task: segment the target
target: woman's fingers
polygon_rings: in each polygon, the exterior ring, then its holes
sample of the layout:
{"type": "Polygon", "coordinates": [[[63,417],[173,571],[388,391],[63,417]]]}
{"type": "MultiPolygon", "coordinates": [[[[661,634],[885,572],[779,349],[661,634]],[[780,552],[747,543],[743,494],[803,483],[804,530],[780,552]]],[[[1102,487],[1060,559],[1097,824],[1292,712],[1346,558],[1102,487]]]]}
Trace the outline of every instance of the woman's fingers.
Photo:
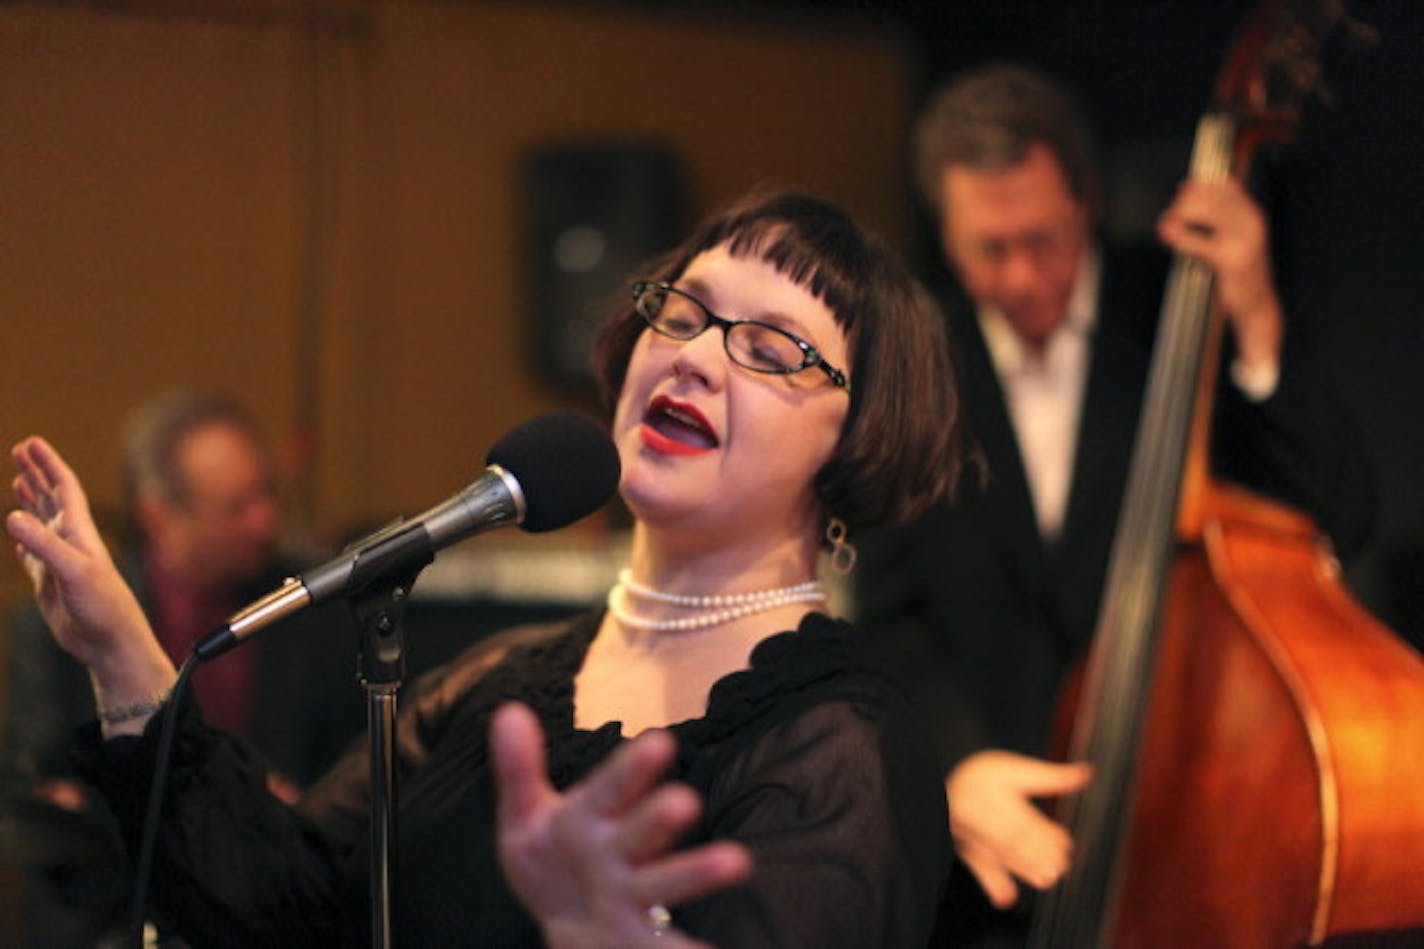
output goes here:
{"type": "Polygon", "coordinates": [[[12,456],[18,473],[17,480],[23,488],[23,496],[37,517],[46,518],[55,512],[43,508],[54,505],[55,484],[49,473],[53,466],[46,457],[54,451],[40,438],[33,436],[23,440],[12,448],[12,456]]]}
{"type": "Polygon", "coordinates": [[[561,794],[549,783],[543,735],[536,718],[526,707],[513,703],[498,709],[491,724],[491,762],[498,792],[497,816],[501,865],[511,886],[538,919],[550,945],[702,946],[675,931],[663,907],[702,897],[745,879],[751,868],[751,854],[740,843],[720,842],[672,853],[682,833],[696,820],[702,806],[695,792],[683,785],[659,783],[677,750],[673,739],[666,732],[651,731],[623,744],[578,784],[561,794]]]}
{"type": "MultiPolygon", "coordinates": [[[[623,745],[568,794],[565,806],[568,815],[579,820],[619,818],[636,805],[632,837],[647,843],[677,831],[697,816],[697,802],[670,788],[652,791],[676,751],[671,737],[663,733],[651,732],[623,745]]],[[[520,703],[510,703],[497,710],[491,724],[491,754],[502,805],[512,820],[528,818],[554,791],[547,778],[543,734],[533,713],[520,703]]]]}
{"type": "Polygon", "coordinates": [[[52,510],[52,516],[63,516],[63,523],[59,526],[63,533],[91,553],[107,557],[107,552],[91,515],[87,496],[79,478],[57,450],[42,437],[34,436],[25,440],[27,456],[40,481],[46,488],[44,501],[52,510]]]}
{"type": "Polygon", "coordinates": [[[12,455],[17,471],[12,488],[23,510],[27,511],[53,531],[87,553],[107,559],[107,552],[89,511],[88,502],[81,483],[70,467],[53,447],[41,437],[31,435],[13,447],[12,455]]]}
{"type": "Polygon", "coordinates": [[[616,842],[619,853],[631,863],[640,863],[672,848],[682,834],[697,818],[701,811],[701,802],[696,793],[684,785],[667,784],[652,791],[646,798],[630,809],[619,825],[616,842]]]}
{"type": "Polygon", "coordinates": [[[491,762],[497,786],[497,813],[500,826],[515,826],[533,818],[552,792],[546,772],[543,734],[536,717],[525,705],[509,702],[497,710],[491,723],[491,762]]]}
{"type": "Polygon", "coordinates": [[[618,748],[571,793],[580,805],[588,807],[598,814],[609,816],[620,815],[649,792],[667,770],[676,752],[675,742],[666,732],[651,729],[618,748]]]}
{"type": "Polygon", "coordinates": [[[21,507],[39,517],[48,518],[53,512],[45,513],[41,508],[41,493],[32,485],[31,480],[23,474],[17,474],[12,480],[12,491],[21,507]]]}
{"type": "Polygon", "coordinates": [[[27,510],[12,510],[6,517],[6,529],[21,551],[22,559],[33,580],[40,580],[33,571],[43,565],[60,577],[70,575],[80,568],[76,560],[80,555],[54,530],[27,510]]]}
{"type": "Polygon", "coordinates": [[[648,905],[657,904],[675,905],[698,899],[744,881],[752,870],[752,857],[744,845],[730,841],[717,841],[693,849],[673,853],[640,867],[635,877],[634,890],[637,898],[648,905]]]}

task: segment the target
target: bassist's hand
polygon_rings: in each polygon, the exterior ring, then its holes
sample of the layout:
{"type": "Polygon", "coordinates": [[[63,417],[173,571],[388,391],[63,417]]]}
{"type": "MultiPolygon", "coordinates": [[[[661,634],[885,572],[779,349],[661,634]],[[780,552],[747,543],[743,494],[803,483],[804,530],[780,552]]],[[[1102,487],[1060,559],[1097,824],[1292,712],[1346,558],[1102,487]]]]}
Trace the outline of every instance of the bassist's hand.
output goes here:
{"type": "Polygon", "coordinates": [[[1216,279],[1214,290],[1235,334],[1239,360],[1249,368],[1278,367],[1285,322],[1272,274],[1267,217],[1238,181],[1231,179],[1220,181],[1184,181],[1170,206],[1158,220],[1158,234],[1174,251],[1202,259],[1212,270],[1216,279]]]}
{"type": "Polygon", "coordinates": [[[986,750],[965,758],[946,779],[951,834],[957,852],[974,874],[993,905],[1005,909],[1017,900],[1019,880],[1041,890],[1056,884],[1068,868],[1072,842],[1065,829],[1044,815],[1034,803],[1035,798],[1055,797],[1082,789],[1090,779],[1090,768],[1084,764],[1058,764],[1004,751],[986,750]]]}

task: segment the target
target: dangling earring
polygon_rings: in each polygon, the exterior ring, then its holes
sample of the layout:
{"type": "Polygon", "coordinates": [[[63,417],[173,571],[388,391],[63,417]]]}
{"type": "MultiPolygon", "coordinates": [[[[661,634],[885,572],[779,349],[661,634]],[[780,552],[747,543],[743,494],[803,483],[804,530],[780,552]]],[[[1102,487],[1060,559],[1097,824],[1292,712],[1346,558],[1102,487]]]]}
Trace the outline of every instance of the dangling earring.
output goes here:
{"type": "Polygon", "coordinates": [[[846,575],[852,571],[856,563],[857,557],[856,547],[847,540],[848,530],[846,523],[838,517],[832,516],[828,521],[825,533],[825,538],[830,547],[830,565],[837,574],[846,575]]]}

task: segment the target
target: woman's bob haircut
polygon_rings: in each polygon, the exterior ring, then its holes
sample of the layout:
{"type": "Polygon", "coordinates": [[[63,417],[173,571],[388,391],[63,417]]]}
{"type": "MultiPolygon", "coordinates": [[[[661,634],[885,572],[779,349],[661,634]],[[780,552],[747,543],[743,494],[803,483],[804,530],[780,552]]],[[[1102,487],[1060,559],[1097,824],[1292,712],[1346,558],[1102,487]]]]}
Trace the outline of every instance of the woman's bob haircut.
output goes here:
{"type": "MultiPolygon", "coordinates": [[[[849,341],[850,406],[836,449],[816,477],[815,486],[826,517],[839,517],[853,530],[907,521],[952,495],[963,461],[957,376],[942,316],[932,299],[888,247],[835,206],[817,198],[785,192],[756,192],[703,222],[682,244],[652,263],[640,279],[675,283],[698,254],[725,245],[732,257],[761,259],[826,304],[849,341]]],[[[615,405],[636,341],[647,328],[628,297],[601,329],[593,352],[593,369],[607,406],[615,405]]]]}

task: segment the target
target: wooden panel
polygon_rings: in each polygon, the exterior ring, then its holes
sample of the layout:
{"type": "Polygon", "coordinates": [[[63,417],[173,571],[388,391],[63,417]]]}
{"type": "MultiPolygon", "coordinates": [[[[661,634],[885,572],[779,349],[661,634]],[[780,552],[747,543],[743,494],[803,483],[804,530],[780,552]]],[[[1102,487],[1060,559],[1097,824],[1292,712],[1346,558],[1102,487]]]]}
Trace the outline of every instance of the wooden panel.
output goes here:
{"type": "MultiPolygon", "coordinates": [[[[292,413],[294,292],[301,196],[295,174],[292,97],[299,64],[289,30],[260,21],[234,22],[114,15],[77,7],[7,4],[0,8],[0,264],[5,344],[0,354],[0,440],[6,445],[34,430],[52,437],[84,473],[103,512],[116,508],[119,490],[118,424],[128,408],[153,393],[179,383],[200,383],[239,393],[276,430],[292,413]]],[[[6,557],[7,590],[20,575],[6,557]]]]}

